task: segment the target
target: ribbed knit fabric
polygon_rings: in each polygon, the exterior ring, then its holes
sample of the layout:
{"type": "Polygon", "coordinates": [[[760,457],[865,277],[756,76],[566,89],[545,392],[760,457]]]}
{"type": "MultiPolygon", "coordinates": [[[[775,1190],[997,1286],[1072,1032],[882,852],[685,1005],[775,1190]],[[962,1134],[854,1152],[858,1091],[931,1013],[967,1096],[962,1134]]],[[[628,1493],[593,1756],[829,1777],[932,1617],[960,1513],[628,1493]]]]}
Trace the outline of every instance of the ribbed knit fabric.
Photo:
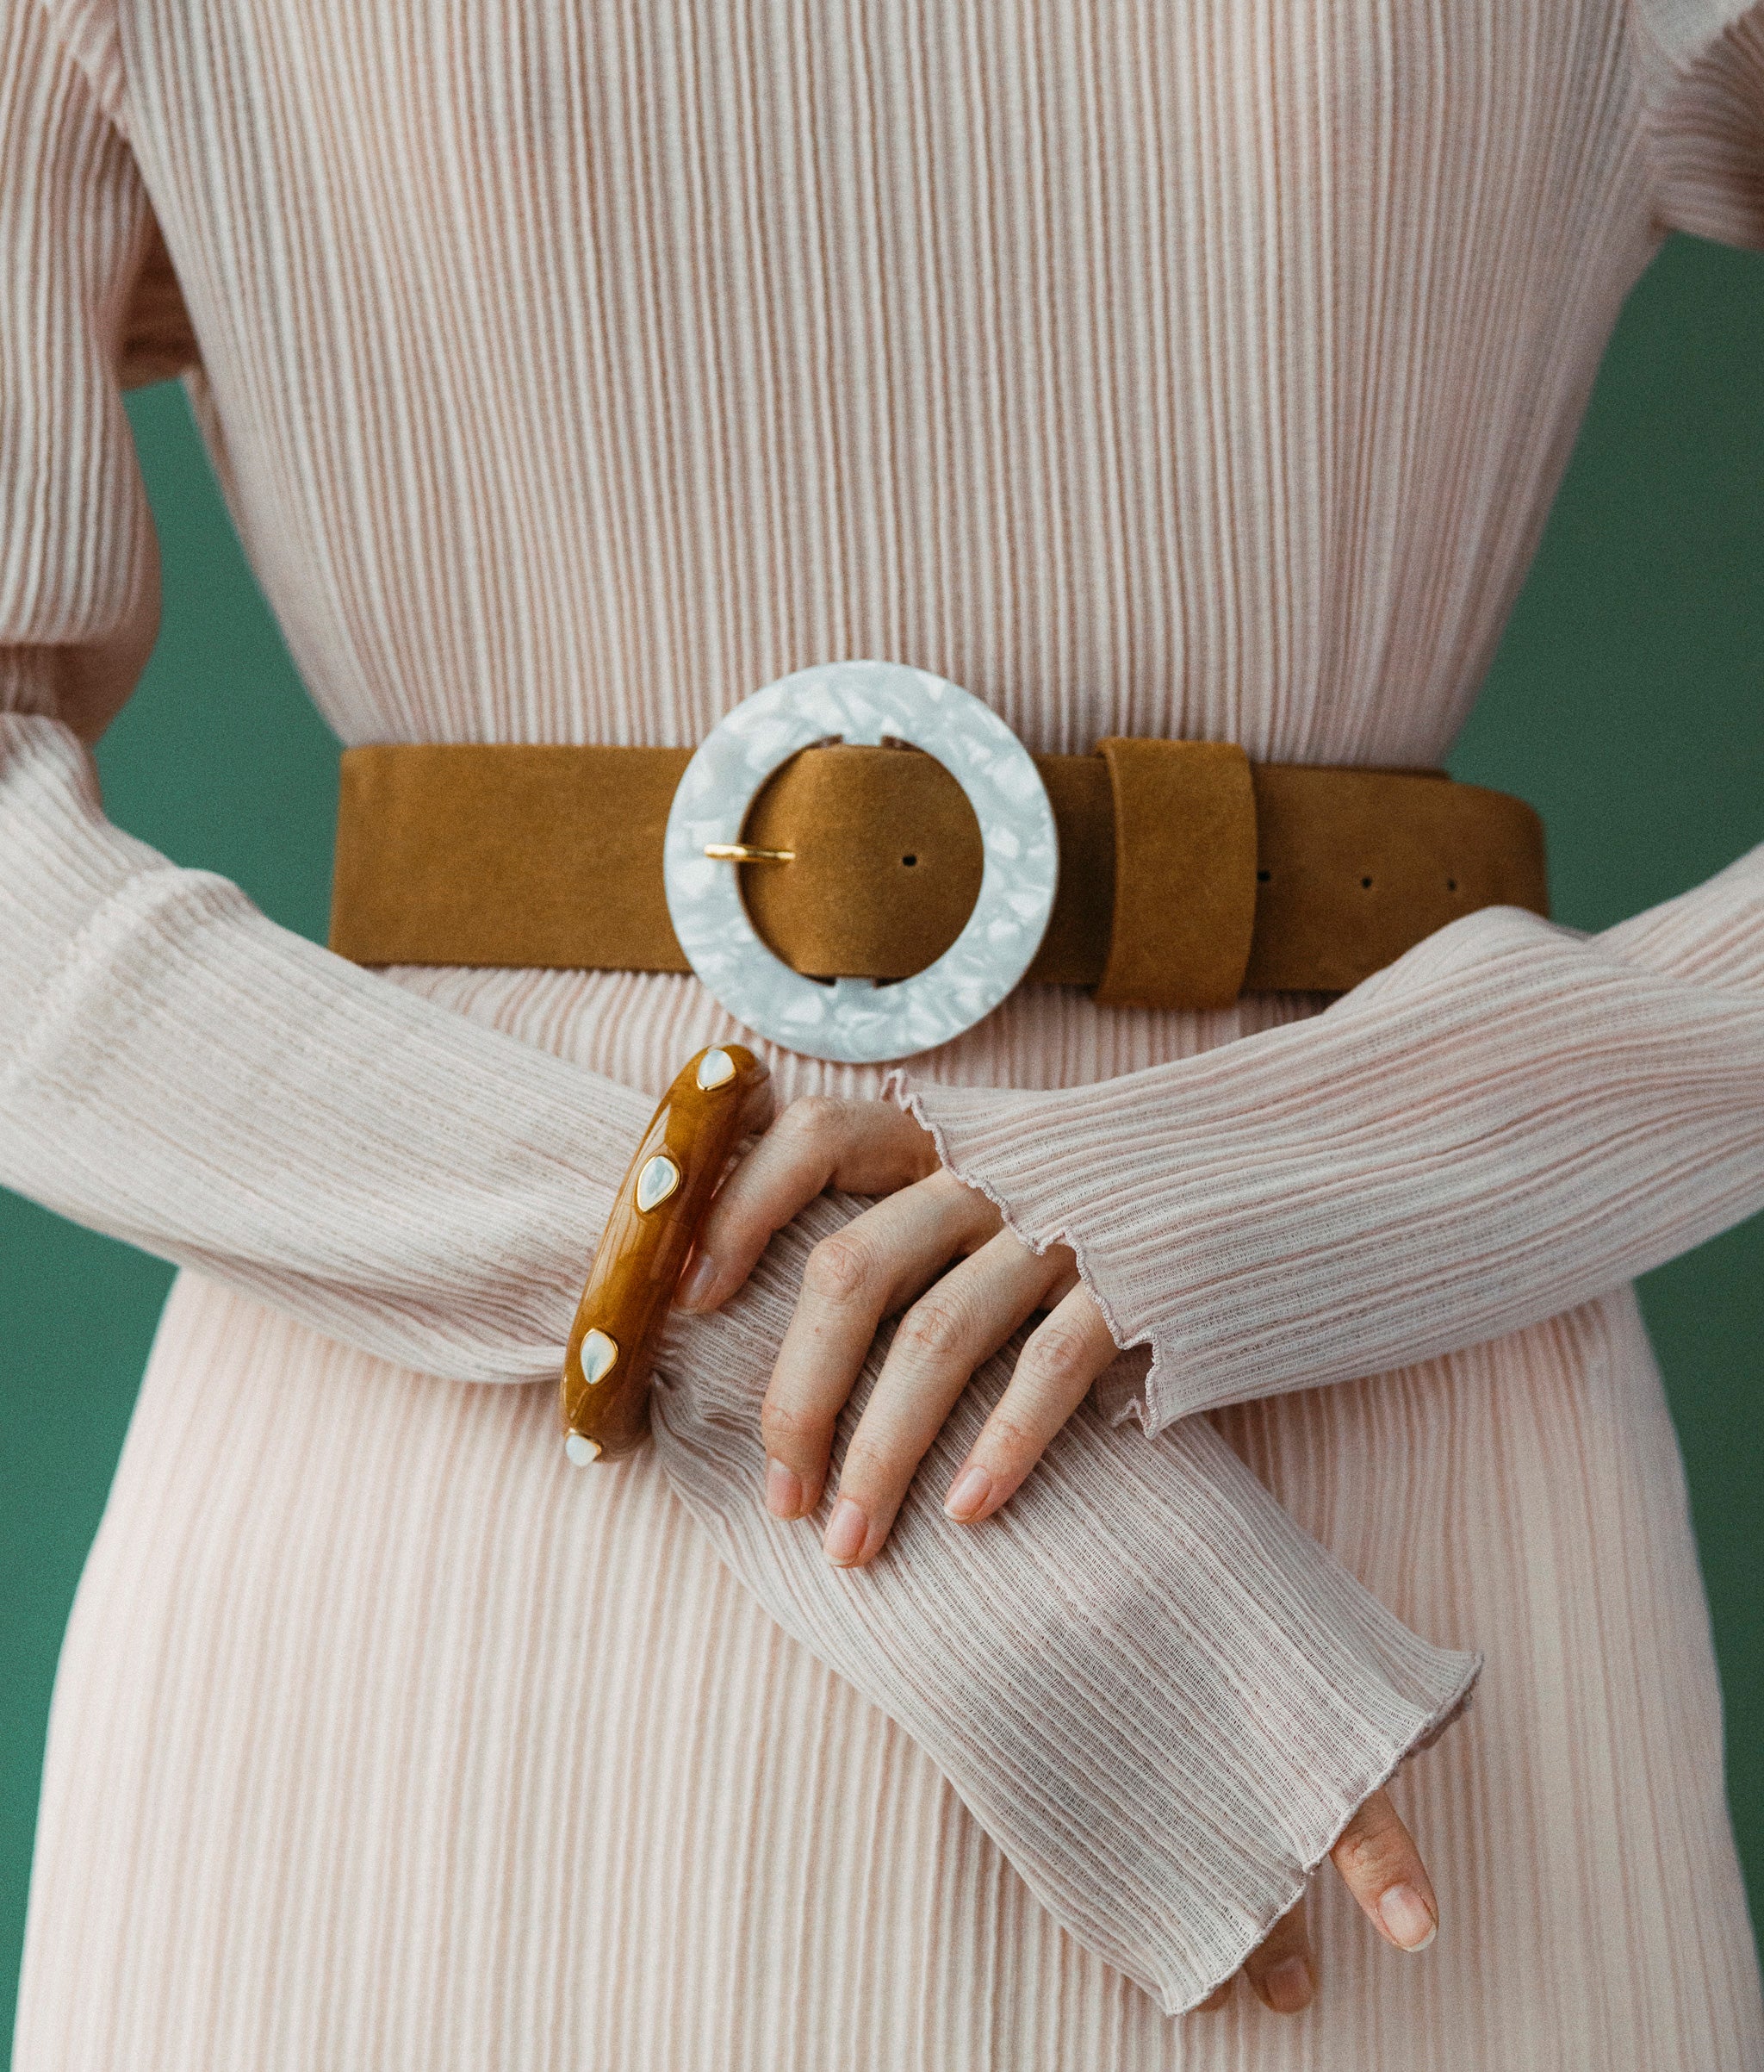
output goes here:
{"type": "Polygon", "coordinates": [[[1119,1344],[1151,1346],[1148,1372],[1113,1372],[1102,1389],[1109,1409],[1157,1430],[1194,1410],[1376,1372],[1495,1336],[1597,1296],[1764,1205],[1764,846],[1699,888],[1591,941],[1512,908],[1489,909],[1444,928],[1314,1020],[1075,1092],[1010,1096],[894,1078],[891,1090],[935,1131],[943,1160],[1000,1204],[1011,1227],[1038,1248],[1068,1241],[1119,1344]]]}
{"type": "MultiPolygon", "coordinates": [[[[1040,0],[388,10],[283,1],[0,0],[0,1179],[183,1263],[63,1653],[47,1764],[15,2063],[47,2067],[1725,2066],[1764,2061],[1764,2017],[1720,1786],[1718,1699],[1676,1450],[1624,1278],[1758,1199],[1756,862],[1593,944],[1493,914],[1447,931],[1326,1015],[1295,998],[1183,1017],[1030,988],[910,1074],[962,1163],[1034,1231],[1071,1226],[1118,1328],[1157,1353],[1149,1433],[1108,1416],[1145,1401],[1146,1357],[1128,1354],[1002,1519],[967,1534],[941,1520],[929,1474],[875,1571],[842,1576],[758,1508],[755,1408],[805,1246],[854,1204],[818,1204],[727,1315],[675,1328],[651,1452],[583,1478],[559,1463],[550,1387],[585,1256],[647,1104],[693,1044],[739,1032],[689,978],[351,970],[107,824],[80,749],[127,695],[152,638],[158,562],[117,386],[126,291],[158,217],[202,349],[189,389],[243,538],[312,694],[343,739],[691,741],[745,691],[812,660],[877,653],[954,677],[1044,750],[1134,731],[1227,738],[1294,761],[1434,762],[1466,712],[1559,477],[1611,320],[1668,223],[1764,243],[1764,15],[1708,0],[1267,0],[1188,9],[1040,0]],[[1360,1796],[1451,1714],[1478,1650],[1488,1663],[1472,1711],[1396,1776],[1442,1896],[1439,1942],[1400,1959],[1319,1883],[1322,1998],[1311,2015],[1169,2019],[1239,1960],[1360,1796]]],[[[877,1092],[883,1080],[767,1051],[783,1089],[877,1092]]],[[[992,1362],[938,1453],[945,1470],[1006,1369],[992,1362]]]]}

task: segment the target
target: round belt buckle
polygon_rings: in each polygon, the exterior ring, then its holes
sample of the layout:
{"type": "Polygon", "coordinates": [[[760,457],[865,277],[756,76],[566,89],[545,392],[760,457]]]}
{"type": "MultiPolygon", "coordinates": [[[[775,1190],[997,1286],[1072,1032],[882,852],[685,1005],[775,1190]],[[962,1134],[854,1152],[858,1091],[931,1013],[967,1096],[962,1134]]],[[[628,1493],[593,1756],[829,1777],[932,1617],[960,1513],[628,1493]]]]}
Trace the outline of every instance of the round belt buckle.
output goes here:
{"type": "Polygon", "coordinates": [[[748,1028],[798,1053],[842,1062],[875,1062],[912,1055],[951,1040],[989,1013],[1021,979],[1039,948],[1052,912],[1059,865],[1053,816],[1040,775],[1026,748],[991,708],[954,683],[901,663],[865,659],[815,665],[778,680],[739,702],[706,736],[683,775],[672,801],[664,847],[665,889],[671,918],[683,952],[705,987],[748,1028]],[[764,943],[747,915],[730,857],[739,858],[742,828],[753,798],[771,775],[803,748],[832,740],[877,745],[886,738],[908,742],[935,756],[960,784],[979,821],[984,860],[978,898],[960,936],[926,970],[895,982],[848,977],[823,983],[793,971],[764,943]]]}

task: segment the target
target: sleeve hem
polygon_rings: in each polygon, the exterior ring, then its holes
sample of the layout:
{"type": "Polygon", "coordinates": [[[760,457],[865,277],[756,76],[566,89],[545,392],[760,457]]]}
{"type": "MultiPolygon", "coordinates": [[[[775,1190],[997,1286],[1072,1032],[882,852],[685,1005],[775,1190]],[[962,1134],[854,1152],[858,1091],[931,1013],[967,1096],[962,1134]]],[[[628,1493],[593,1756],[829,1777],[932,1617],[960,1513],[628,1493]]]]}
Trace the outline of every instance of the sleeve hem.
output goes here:
{"type": "Polygon", "coordinates": [[[1117,1347],[1125,1351],[1134,1345],[1149,1341],[1146,1334],[1135,1338],[1120,1317],[1097,1279],[1087,1255],[1086,1243],[1076,1231],[1062,1226],[1040,1232],[1023,1221],[1003,1192],[978,1170],[954,1150],[947,1123],[928,1104],[924,1091],[910,1085],[904,1069],[897,1066],[887,1073],[880,1092],[906,1111],[931,1136],[939,1160],[953,1176],[980,1193],[997,1209],[1006,1229],[1038,1256],[1061,1242],[1072,1248],[1081,1281],[1091,1294],[1117,1347]]]}
{"type": "Polygon", "coordinates": [[[998,1210],[1005,1229],[1038,1256],[1061,1242],[1071,1249],[1080,1281],[1091,1296],[1110,1335],[1124,1357],[1112,1364],[1093,1386],[1100,1406],[1112,1426],[1136,1421],[1149,1436],[1183,1414],[1167,1384],[1167,1360],[1152,1330],[1133,1331],[1102,1284],[1086,1238],[1070,1223],[1040,1229],[1025,1221],[1000,1189],[953,1145],[949,1126],[928,1101],[923,1089],[911,1086],[904,1067],[895,1067],[885,1078],[881,1097],[892,1099],[930,1134],[940,1163],[958,1180],[978,1192],[998,1210]],[[1149,1348],[1149,1359],[1126,1358],[1139,1348],[1149,1348]]]}
{"type": "Polygon", "coordinates": [[[1264,1909],[1245,1930],[1240,1948],[1203,1987],[1178,2000],[1160,1992],[1160,2007],[1172,2017],[1189,2013],[1233,1976],[1283,1916],[1304,1896],[1311,1878],[1325,1862],[1368,1798],[1388,1784],[1411,1755],[1430,1747],[1470,1708],[1485,1657],[1479,1652],[1456,1658],[1465,1665],[1457,1680],[1409,1735],[1394,1748],[1373,1759],[1363,1780],[1346,1787],[1346,1805],[1317,1842],[1305,1845],[1297,1874],[1291,1878],[1284,1895],[1264,1909]]]}

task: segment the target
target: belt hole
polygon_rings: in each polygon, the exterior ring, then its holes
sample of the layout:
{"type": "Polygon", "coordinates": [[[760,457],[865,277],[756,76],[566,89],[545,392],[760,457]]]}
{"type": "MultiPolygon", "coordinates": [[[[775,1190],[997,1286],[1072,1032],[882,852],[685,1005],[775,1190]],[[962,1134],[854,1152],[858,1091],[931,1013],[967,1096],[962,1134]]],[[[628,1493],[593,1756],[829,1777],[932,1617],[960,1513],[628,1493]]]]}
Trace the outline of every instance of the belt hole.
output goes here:
{"type": "Polygon", "coordinates": [[[1449,878],[1447,881],[1447,890],[1455,893],[1458,888],[1457,880],[1454,878],[1449,878]]]}
{"type": "Polygon", "coordinates": [[[1365,876],[1360,881],[1363,889],[1371,889],[1373,883],[1372,877],[1365,876]]]}
{"type": "Polygon", "coordinates": [[[1266,869],[1258,869],[1257,877],[1258,882],[1264,883],[1270,881],[1271,873],[1266,869]]]}
{"type": "Polygon", "coordinates": [[[909,853],[902,857],[903,865],[910,868],[916,866],[918,859],[916,854],[909,853]]]}

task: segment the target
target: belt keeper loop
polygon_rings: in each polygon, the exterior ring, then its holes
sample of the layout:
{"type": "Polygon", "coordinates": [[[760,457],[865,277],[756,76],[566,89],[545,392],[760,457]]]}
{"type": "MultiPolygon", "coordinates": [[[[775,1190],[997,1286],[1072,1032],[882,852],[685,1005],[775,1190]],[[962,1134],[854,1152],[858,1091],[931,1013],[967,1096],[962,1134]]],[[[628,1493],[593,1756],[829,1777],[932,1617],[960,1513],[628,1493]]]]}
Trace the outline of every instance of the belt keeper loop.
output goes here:
{"type": "Polygon", "coordinates": [[[1237,744],[1109,737],[1096,744],[1108,768],[1115,806],[1115,887],[1108,958],[1094,996],[1102,1004],[1200,1010],[1228,1006],[1238,999],[1247,968],[1256,915],[1258,852],[1255,798],[1247,755],[1237,744]]]}

